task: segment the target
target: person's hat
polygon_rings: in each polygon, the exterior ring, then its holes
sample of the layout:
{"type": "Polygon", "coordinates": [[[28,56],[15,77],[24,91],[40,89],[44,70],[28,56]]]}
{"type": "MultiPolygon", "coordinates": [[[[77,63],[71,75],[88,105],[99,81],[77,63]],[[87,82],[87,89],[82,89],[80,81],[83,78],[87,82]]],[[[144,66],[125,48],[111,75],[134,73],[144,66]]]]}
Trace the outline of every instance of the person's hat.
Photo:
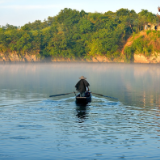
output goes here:
{"type": "Polygon", "coordinates": [[[87,79],[83,76],[82,76],[78,79],[87,79]]]}

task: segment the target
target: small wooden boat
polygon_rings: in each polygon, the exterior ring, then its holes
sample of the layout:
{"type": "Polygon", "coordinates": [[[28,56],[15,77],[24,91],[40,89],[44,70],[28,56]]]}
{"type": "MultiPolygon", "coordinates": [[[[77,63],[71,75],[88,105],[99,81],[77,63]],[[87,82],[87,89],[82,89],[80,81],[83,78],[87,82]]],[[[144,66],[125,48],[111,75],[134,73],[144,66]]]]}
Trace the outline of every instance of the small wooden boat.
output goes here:
{"type": "Polygon", "coordinates": [[[80,94],[76,95],[76,103],[79,104],[86,104],[90,102],[91,102],[91,92],[86,92],[85,95],[85,97],[80,97],[80,94]]]}

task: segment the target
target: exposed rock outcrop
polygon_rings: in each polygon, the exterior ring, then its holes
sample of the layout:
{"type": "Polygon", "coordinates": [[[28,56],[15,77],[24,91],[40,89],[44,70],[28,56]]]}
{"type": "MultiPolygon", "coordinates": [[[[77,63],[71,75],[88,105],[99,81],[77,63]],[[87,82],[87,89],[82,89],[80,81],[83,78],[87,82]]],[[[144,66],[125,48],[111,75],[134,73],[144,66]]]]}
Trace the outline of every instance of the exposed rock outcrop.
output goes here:
{"type": "Polygon", "coordinates": [[[16,53],[10,53],[6,54],[0,53],[0,62],[35,62],[40,61],[40,58],[37,57],[39,57],[38,54],[26,54],[23,56],[19,55],[16,53]]]}
{"type": "Polygon", "coordinates": [[[145,57],[144,55],[140,54],[134,54],[134,63],[160,63],[160,54],[153,55],[149,57],[145,57]]]}
{"type": "MultiPolygon", "coordinates": [[[[107,63],[113,62],[124,63],[124,59],[112,59],[114,60],[109,59],[105,56],[90,57],[90,58],[83,60],[85,59],[81,59],[77,60],[66,58],[68,59],[62,58],[56,58],[40,59],[39,56],[40,58],[39,54],[26,54],[23,56],[19,55],[16,53],[10,53],[6,55],[7,54],[0,53],[0,62],[41,62],[45,61],[56,62],[109,62],[107,63]]],[[[134,63],[160,63],[160,54],[153,54],[153,55],[149,57],[145,57],[144,55],[140,54],[134,54],[134,63]]]]}

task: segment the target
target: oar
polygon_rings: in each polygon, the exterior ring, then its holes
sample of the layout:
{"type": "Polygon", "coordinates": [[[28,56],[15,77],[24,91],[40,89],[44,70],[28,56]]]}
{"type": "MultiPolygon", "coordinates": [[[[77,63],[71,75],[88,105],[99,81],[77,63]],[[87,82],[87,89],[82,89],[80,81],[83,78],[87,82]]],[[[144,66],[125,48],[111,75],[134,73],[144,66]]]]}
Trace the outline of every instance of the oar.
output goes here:
{"type": "Polygon", "coordinates": [[[54,97],[59,96],[71,94],[76,92],[70,92],[72,93],[67,93],[54,95],[50,95],[49,97],[54,97]]]}
{"type": "Polygon", "coordinates": [[[91,92],[93,94],[106,97],[118,100],[117,98],[112,97],[104,95],[91,92]]]}

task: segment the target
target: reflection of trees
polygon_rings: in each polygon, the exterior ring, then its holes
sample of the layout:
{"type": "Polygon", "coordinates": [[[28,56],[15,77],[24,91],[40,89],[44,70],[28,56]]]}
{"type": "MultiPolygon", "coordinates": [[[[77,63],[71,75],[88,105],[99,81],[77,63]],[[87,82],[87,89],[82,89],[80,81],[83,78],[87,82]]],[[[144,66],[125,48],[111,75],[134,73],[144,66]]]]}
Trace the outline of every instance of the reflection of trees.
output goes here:
{"type": "MultiPolygon", "coordinates": [[[[0,89],[16,89],[24,91],[24,95],[28,91],[45,94],[47,95],[54,94],[58,94],[71,92],[75,91],[75,85],[79,79],[81,75],[85,76],[90,84],[90,88],[92,92],[118,98],[122,103],[129,105],[146,106],[150,106],[156,104],[160,106],[160,69],[159,65],[151,64],[126,64],[104,63],[52,63],[48,64],[21,64],[1,65],[0,73],[1,77],[0,85],[0,89]]],[[[73,97],[74,95],[68,95],[73,97]]]]}
{"type": "Polygon", "coordinates": [[[100,65],[95,65],[93,71],[94,69],[95,73],[90,79],[93,81],[92,83],[96,84],[92,89],[93,92],[97,92],[106,95],[108,95],[119,98],[119,100],[128,105],[147,106],[152,106],[155,104],[160,105],[159,98],[160,100],[160,84],[159,86],[160,78],[159,65],[149,64],[106,64],[108,65],[102,64],[98,64],[100,65]]]}

